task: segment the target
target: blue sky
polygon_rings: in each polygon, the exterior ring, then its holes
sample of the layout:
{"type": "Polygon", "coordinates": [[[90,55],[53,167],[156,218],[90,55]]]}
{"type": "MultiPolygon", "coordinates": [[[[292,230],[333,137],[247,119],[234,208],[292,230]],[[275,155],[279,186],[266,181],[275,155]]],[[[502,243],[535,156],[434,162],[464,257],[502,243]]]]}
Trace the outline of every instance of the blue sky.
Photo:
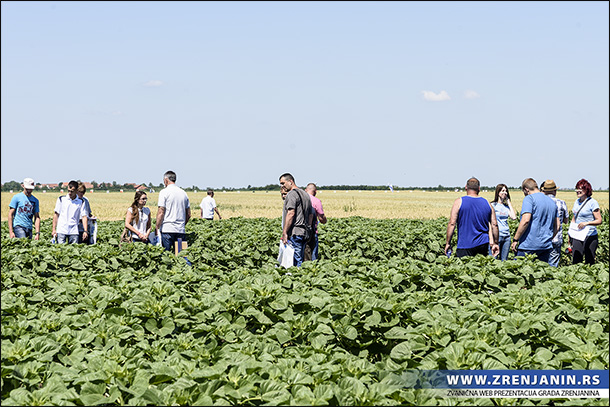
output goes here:
{"type": "Polygon", "coordinates": [[[31,177],[42,184],[70,180],[160,183],[166,169],[177,172],[179,186],[243,187],[277,183],[280,174],[291,171],[298,183],[414,186],[461,186],[473,175],[484,185],[520,185],[523,178],[554,179],[560,188],[572,188],[581,177],[589,180],[595,189],[609,187],[609,2],[25,2],[1,1],[1,182],[31,177]]]}

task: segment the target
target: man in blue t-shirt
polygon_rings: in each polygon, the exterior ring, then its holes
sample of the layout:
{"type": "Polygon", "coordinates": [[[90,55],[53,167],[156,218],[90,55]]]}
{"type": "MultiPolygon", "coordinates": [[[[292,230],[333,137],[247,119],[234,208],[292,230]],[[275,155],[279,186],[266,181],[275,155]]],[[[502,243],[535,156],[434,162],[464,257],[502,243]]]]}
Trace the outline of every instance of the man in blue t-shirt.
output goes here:
{"type": "Polygon", "coordinates": [[[556,204],[552,199],[540,191],[535,180],[531,178],[526,178],[522,184],[522,190],[525,196],[522,205],[520,222],[513,238],[511,249],[516,252],[516,256],[523,256],[526,254],[535,254],[539,260],[549,263],[551,252],[553,248],[552,241],[560,227],[560,222],[556,204]]]}
{"type": "Polygon", "coordinates": [[[32,229],[34,224],[36,232],[34,235],[34,240],[39,240],[40,232],[39,200],[31,194],[35,187],[33,178],[25,178],[22,184],[24,191],[12,197],[9,207],[8,224],[10,238],[32,238],[32,229]]]}

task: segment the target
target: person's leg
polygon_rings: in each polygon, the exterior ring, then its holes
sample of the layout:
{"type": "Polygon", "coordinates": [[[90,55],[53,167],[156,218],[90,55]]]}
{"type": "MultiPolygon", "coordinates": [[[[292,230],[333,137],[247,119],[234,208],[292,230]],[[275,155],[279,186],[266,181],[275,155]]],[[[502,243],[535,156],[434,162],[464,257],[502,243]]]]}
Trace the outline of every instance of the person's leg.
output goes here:
{"type": "Polygon", "coordinates": [[[572,239],[573,258],[572,263],[573,264],[577,264],[582,262],[583,261],[584,253],[584,242],[576,239],[572,239]]]}
{"type": "Polygon", "coordinates": [[[75,235],[67,235],[67,239],[69,244],[75,244],[79,242],[79,235],[77,234],[73,234],[75,235]]]}
{"type": "Polygon", "coordinates": [[[550,253],[548,264],[554,267],[558,267],[559,261],[561,257],[561,243],[553,243],[553,247],[550,253]]]}
{"type": "Polygon", "coordinates": [[[161,233],[162,245],[166,251],[171,251],[173,243],[173,241],[172,237],[170,233],[161,233]]]}
{"type": "Polygon", "coordinates": [[[539,260],[546,263],[549,263],[550,256],[552,249],[549,249],[545,250],[540,250],[535,252],[536,255],[538,259],[539,260]]]}
{"type": "Polygon", "coordinates": [[[290,239],[290,243],[294,250],[294,266],[300,267],[304,259],[304,251],[306,242],[303,236],[297,236],[293,235],[290,239]]]}
{"type": "Polygon", "coordinates": [[[592,265],[595,263],[595,258],[596,252],[598,245],[598,235],[593,235],[587,237],[584,243],[584,251],[585,263],[592,265]]]}
{"type": "Polygon", "coordinates": [[[314,245],[312,253],[312,260],[317,260],[318,258],[318,247],[319,243],[318,239],[318,235],[317,232],[314,236],[314,245]]]}
{"type": "Polygon", "coordinates": [[[478,254],[484,255],[485,256],[489,255],[489,249],[490,247],[488,243],[473,248],[473,255],[475,256],[478,254]]]}
{"type": "Polygon", "coordinates": [[[458,248],[455,252],[455,256],[458,258],[469,256],[470,256],[470,254],[469,249],[465,249],[458,248]]]}
{"type": "Polygon", "coordinates": [[[308,240],[305,244],[304,249],[303,257],[303,261],[311,261],[313,253],[312,252],[312,248],[311,241],[308,240]]]}
{"type": "Polygon", "coordinates": [[[57,233],[57,243],[63,244],[66,243],[67,235],[63,234],[61,234],[57,233]]]}
{"type": "Polygon", "coordinates": [[[500,260],[504,261],[508,259],[508,256],[510,248],[511,241],[510,236],[506,236],[499,239],[500,241],[500,260]]]}
{"type": "Polygon", "coordinates": [[[530,254],[532,253],[521,250],[518,249],[516,254],[515,257],[515,258],[520,257],[525,257],[526,254],[530,254]]]}
{"type": "Polygon", "coordinates": [[[13,229],[16,238],[27,238],[31,239],[32,237],[32,229],[27,229],[21,226],[14,226],[13,229]]]}

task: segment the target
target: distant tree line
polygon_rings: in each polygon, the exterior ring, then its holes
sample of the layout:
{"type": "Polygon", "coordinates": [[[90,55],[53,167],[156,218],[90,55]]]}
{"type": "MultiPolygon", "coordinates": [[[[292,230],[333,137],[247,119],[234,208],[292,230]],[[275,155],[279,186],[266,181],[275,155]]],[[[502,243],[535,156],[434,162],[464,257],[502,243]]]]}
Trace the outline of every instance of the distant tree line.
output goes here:
{"type": "MultiPolygon", "coordinates": [[[[163,182],[156,185],[149,183],[131,183],[119,184],[115,181],[98,183],[92,180],[91,184],[93,190],[99,190],[115,192],[122,190],[125,192],[130,191],[134,191],[137,186],[145,186],[147,191],[151,190],[158,191],[164,188],[163,182]]],[[[280,191],[279,183],[262,186],[255,186],[249,185],[245,187],[229,187],[213,188],[209,187],[201,188],[197,186],[183,187],[186,191],[193,192],[205,191],[208,189],[213,189],[217,191],[280,191]]],[[[318,190],[390,190],[390,185],[317,185],[318,190]]],[[[392,190],[421,190],[426,191],[459,190],[463,190],[465,186],[444,186],[439,184],[438,186],[424,187],[410,187],[392,186],[392,190]]],[[[6,192],[10,191],[17,192],[22,190],[21,183],[16,181],[10,181],[5,183],[1,187],[1,191],[6,192]]],[[[36,190],[43,190],[58,191],[66,188],[62,186],[63,182],[59,182],[55,188],[50,187],[46,184],[36,183],[36,190]]],[[[481,190],[495,191],[495,186],[481,186],[481,190]]],[[[508,187],[517,191],[521,187],[508,187]]],[[[608,188],[603,189],[599,187],[598,191],[607,191],[608,188]]],[[[573,190],[561,188],[558,190],[573,190]]],[[[305,187],[306,185],[300,186],[305,187]]]]}

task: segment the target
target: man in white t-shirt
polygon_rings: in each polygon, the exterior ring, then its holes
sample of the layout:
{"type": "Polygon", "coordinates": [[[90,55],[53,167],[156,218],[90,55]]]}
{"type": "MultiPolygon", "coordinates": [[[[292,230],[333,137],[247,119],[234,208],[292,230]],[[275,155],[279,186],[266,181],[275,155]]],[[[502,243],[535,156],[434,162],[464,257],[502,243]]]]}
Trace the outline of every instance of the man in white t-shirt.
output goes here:
{"type": "Polygon", "coordinates": [[[57,237],[57,243],[63,243],[68,242],[69,244],[78,243],[79,237],[79,222],[82,222],[83,228],[83,239],[88,239],[88,217],[84,203],[77,195],[78,181],[70,181],[68,185],[68,195],[58,197],[54,211],[52,230],[53,238],[57,237]]]}
{"type": "Polygon", "coordinates": [[[200,206],[201,210],[201,218],[208,220],[213,220],[215,211],[219,219],[223,219],[222,218],[217,208],[216,203],[214,199],[214,192],[211,188],[207,190],[207,195],[202,201],[200,206]]]}
{"type": "Polygon", "coordinates": [[[190,204],[186,192],[176,185],[176,174],[172,171],[167,171],[164,175],[163,180],[165,187],[159,194],[158,201],[158,210],[156,220],[156,228],[161,232],[162,245],[166,250],[171,251],[175,242],[179,239],[185,240],[185,227],[191,216],[190,204]]]}

